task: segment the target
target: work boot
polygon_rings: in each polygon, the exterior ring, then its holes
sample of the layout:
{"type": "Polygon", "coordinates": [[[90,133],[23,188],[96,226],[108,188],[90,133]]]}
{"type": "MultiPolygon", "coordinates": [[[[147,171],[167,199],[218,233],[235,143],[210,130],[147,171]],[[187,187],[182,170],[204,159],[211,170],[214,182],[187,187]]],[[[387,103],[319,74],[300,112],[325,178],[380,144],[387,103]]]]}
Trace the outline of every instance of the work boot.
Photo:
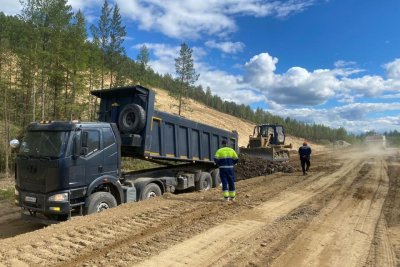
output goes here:
{"type": "Polygon", "coordinates": [[[236,202],[236,198],[235,197],[230,199],[232,202],[236,202]]]}
{"type": "Polygon", "coordinates": [[[229,197],[224,197],[224,201],[229,202],[229,197]]]}

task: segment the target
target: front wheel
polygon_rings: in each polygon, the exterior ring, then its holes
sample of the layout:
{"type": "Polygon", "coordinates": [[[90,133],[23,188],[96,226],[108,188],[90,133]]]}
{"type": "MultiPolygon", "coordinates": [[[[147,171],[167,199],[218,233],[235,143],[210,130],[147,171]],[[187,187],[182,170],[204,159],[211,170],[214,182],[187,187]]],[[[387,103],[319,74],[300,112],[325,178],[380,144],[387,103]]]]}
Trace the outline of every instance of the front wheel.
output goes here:
{"type": "Polygon", "coordinates": [[[85,213],[86,215],[94,213],[98,213],[110,208],[115,207],[117,206],[117,202],[114,196],[111,194],[107,192],[96,192],[94,193],[88,197],[88,203],[86,208],[85,209],[85,213]]]}

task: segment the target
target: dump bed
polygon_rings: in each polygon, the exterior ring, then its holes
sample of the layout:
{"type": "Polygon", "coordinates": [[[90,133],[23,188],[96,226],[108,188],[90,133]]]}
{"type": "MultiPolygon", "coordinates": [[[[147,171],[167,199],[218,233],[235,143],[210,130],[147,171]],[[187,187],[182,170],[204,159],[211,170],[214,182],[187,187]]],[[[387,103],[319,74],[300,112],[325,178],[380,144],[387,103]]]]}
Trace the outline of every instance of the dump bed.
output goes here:
{"type": "Polygon", "coordinates": [[[138,85],[136,86],[92,91],[92,94],[100,98],[99,121],[117,123],[121,135],[122,143],[121,151],[123,156],[128,156],[145,158],[150,159],[165,159],[179,161],[190,161],[211,162],[217,149],[221,147],[222,140],[227,140],[230,147],[238,150],[238,133],[227,131],[193,121],[180,116],[154,110],[155,93],[151,90],[138,85]]]}

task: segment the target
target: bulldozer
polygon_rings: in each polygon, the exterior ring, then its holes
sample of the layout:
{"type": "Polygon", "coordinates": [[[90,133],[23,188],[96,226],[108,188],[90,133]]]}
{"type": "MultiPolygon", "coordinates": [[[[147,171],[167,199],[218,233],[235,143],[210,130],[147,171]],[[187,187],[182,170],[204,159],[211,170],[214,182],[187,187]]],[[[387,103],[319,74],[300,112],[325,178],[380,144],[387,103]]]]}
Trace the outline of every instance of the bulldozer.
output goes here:
{"type": "Polygon", "coordinates": [[[240,153],[248,155],[248,156],[261,158],[276,162],[279,161],[289,161],[289,151],[292,147],[292,144],[286,145],[285,142],[285,137],[284,128],[282,125],[266,124],[254,126],[253,134],[249,136],[249,142],[247,147],[240,147],[240,153]]]}

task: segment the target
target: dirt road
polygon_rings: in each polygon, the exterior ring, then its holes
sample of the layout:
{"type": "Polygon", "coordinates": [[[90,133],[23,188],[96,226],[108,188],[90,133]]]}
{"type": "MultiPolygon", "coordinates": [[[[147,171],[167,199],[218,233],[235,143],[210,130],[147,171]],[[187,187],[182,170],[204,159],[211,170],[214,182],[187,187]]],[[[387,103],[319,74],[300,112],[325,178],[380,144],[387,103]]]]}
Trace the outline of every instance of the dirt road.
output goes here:
{"type": "Polygon", "coordinates": [[[238,182],[238,201],[234,203],[223,202],[218,188],[207,192],[198,192],[176,195],[168,194],[161,198],[143,202],[123,205],[96,215],[76,218],[71,221],[30,232],[5,235],[0,218],[0,266],[46,265],[63,266],[295,266],[395,266],[400,264],[400,176],[400,158],[396,151],[388,150],[381,153],[348,152],[339,157],[329,153],[314,157],[312,163],[312,171],[305,177],[298,172],[289,174],[279,173],[238,182]]]}

